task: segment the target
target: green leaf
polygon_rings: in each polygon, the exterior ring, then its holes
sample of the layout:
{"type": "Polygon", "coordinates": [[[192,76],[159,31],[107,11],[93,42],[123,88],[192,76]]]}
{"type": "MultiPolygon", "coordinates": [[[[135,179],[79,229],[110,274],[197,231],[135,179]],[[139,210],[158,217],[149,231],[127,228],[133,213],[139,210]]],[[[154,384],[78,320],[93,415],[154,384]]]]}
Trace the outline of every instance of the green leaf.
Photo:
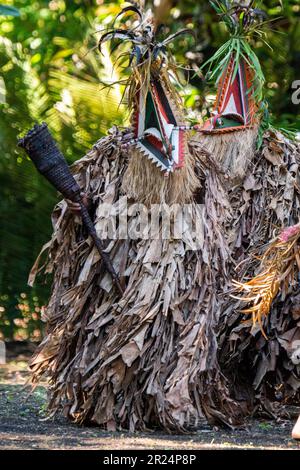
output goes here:
{"type": "Polygon", "coordinates": [[[20,16],[20,12],[16,8],[9,6],[0,4],[0,16],[11,16],[16,17],[20,16]]]}

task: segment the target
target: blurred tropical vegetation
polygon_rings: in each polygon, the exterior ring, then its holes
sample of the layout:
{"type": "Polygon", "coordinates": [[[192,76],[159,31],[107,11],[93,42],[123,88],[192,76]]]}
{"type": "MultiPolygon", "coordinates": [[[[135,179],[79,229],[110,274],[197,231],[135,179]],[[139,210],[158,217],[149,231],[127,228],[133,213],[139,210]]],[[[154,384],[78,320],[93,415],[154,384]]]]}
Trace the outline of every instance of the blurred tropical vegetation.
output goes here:
{"type": "MultiPolygon", "coordinates": [[[[107,48],[100,54],[95,47],[100,30],[110,25],[124,2],[100,0],[16,0],[1,2],[0,9],[0,257],[0,337],[39,340],[41,335],[40,311],[49,293],[49,285],[40,284],[33,288],[27,288],[28,273],[41,247],[51,235],[50,214],[58,195],[36,172],[29,161],[16,146],[17,137],[38,121],[46,121],[70,163],[80,157],[114,124],[125,125],[128,117],[125,106],[119,106],[123,91],[121,83],[115,83],[129,71],[114,67],[107,48]],[[104,85],[110,82],[116,84],[110,89],[104,85]]],[[[300,130],[300,107],[291,103],[293,80],[300,80],[300,0],[266,0],[257,2],[257,6],[265,10],[272,21],[268,25],[267,44],[258,38],[253,44],[266,76],[265,96],[269,103],[272,122],[279,127],[300,130]]],[[[187,37],[180,38],[171,47],[179,65],[187,65],[196,72],[227,38],[226,30],[207,0],[154,0],[156,13],[172,32],[183,27],[193,28],[197,34],[197,40],[187,37]]],[[[211,102],[213,90],[200,73],[189,73],[189,83],[182,91],[186,106],[195,112],[205,114],[211,102]]],[[[182,67],[182,74],[188,74],[182,67]]]]}

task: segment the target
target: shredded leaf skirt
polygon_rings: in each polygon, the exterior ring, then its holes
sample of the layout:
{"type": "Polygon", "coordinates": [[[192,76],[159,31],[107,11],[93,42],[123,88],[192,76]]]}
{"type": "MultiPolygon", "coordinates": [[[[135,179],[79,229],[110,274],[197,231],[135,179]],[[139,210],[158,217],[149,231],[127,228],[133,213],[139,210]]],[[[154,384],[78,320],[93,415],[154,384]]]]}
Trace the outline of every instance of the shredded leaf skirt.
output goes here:
{"type": "MultiPolygon", "coordinates": [[[[286,299],[277,299],[265,326],[270,338],[267,342],[259,330],[251,331],[251,324],[240,314],[238,302],[230,297],[231,278],[254,274],[257,262],[248,255],[253,249],[260,250],[273,234],[273,229],[298,221],[299,201],[299,148],[279,134],[269,132],[265,136],[262,150],[246,157],[245,171],[232,179],[226,151],[226,166],[211,153],[203,151],[202,139],[190,137],[190,170],[186,174],[193,172],[193,192],[187,190],[187,209],[184,213],[181,235],[163,238],[161,217],[154,237],[131,237],[108,239],[106,248],[125,287],[122,297],[114,287],[91,241],[87,238],[79,218],[72,216],[64,200],[55,209],[52,217],[54,230],[52,240],[43,248],[48,254],[43,270],[53,276],[52,294],[42,317],[47,324],[46,334],[30,363],[34,384],[43,376],[47,376],[50,386],[49,412],[61,411],[76,423],[93,423],[109,430],[121,429],[140,430],[162,428],[170,432],[183,432],[200,427],[202,422],[221,423],[233,426],[256,409],[274,415],[282,410],[282,400],[299,399],[300,371],[288,361],[293,340],[300,335],[300,323],[297,314],[297,286],[291,286],[291,292],[286,299]],[[191,234],[191,220],[197,228],[196,237],[191,234]],[[295,306],[293,315],[289,306],[295,306]]],[[[97,231],[101,234],[105,221],[102,208],[108,203],[119,216],[125,206],[131,208],[137,202],[131,194],[127,195],[130,152],[121,150],[119,131],[115,129],[113,134],[100,140],[90,153],[73,166],[73,172],[80,186],[91,198],[91,211],[97,231]]],[[[128,210],[127,231],[134,234],[137,222],[136,212],[128,210]]],[[[178,185],[175,194],[183,194],[186,181],[175,179],[173,183],[178,185]]],[[[32,283],[43,256],[43,252],[31,272],[32,283]]],[[[167,206],[166,191],[156,207],[167,206]]],[[[162,176],[158,169],[157,178],[162,176]]]]}

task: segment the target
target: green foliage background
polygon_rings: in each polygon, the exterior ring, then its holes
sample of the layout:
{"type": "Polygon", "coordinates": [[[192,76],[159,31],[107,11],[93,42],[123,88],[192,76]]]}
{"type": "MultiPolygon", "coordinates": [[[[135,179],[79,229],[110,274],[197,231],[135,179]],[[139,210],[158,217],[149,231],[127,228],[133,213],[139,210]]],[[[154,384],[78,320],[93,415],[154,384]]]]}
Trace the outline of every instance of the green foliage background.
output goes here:
{"type": "MultiPolygon", "coordinates": [[[[117,81],[120,77],[120,70],[113,69],[107,49],[102,57],[94,47],[99,36],[98,30],[110,24],[124,2],[100,0],[32,0],[14,0],[1,3],[19,8],[20,17],[0,17],[0,335],[9,338],[21,339],[26,338],[39,339],[41,327],[40,308],[46,301],[50,286],[40,285],[31,290],[27,286],[27,278],[29,270],[42,245],[47,241],[51,233],[50,213],[57,199],[55,192],[35,171],[26,157],[16,148],[17,136],[27,130],[37,121],[46,121],[70,163],[78,158],[113,125],[126,123],[127,115],[124,107],[119,107],[122,91],[121,85],[117,85],[110,91],[100,83],[110,81],[117,81]]],[[[300,129],[300,109],[291,102],[292,82],[300,78],[300,0],[265,0],[258,3],[274,21],[269,28],[268,42],[272,49],[260,40],[253,45],[261,61],[267,80],[265,90],[274,123],[280,127],[300,129]]],[[[167,23],[171,31],[184,27],[194,28],[197,33],[197,42],[187,37],[174,42],[173,50],[178,62],[197,70],[228,37],[225,30],[207,0],[170,0],[172,8],[167,23]]],[[[204,114],[209,104],[205,98],[211,92],[204,78],[191,75],[189,85],[183,89],[186,106],[204,114]]]]}

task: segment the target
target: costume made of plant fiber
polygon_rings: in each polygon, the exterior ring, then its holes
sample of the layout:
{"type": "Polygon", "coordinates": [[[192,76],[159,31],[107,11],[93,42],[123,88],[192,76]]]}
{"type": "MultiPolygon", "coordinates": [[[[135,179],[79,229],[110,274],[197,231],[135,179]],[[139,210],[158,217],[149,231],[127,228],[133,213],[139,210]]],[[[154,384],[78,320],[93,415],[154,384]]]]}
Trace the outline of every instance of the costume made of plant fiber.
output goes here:
{"type": "MultiPolygon", "coordinates": [[[[34,383],[46,374],[50,383],[50,412],[62,410],[66,416],[78,423],[94,423],[108,430],[121,429],[139,430],[156,427],[178,432],[198,428],[204,420],[232,425],[239,422],[258,404],[256,394],[264,397],[265,409],[270,409],[272,398],[265,393],[269,373],[259,375],[260,381],[254,380],[254,370],[263,370],[265,354],[272,350],[273,374],[295,376],[295,370],[277,355],[283,346],[281,337],[294,327],[293,316],[274,313],[272,341],[265,341],[260,328],[250,331],[251,325],[241,322],[240,300],[231,299],[232,279],[243,273],[254,273],[258,263],[255,259],[244,263],[237,275],[236,265],[248,258],[250,251],[261,248],[274,229],[291,221],[298,210],[298,171],[299,149],[279,133],[270,130],[265,133],[260,151],[254,149],[260,122],[255,111],[252,122],[243,120],[243,129],[231,129],[227,134],[207,133],[207,128],[191,132],[186,125],[181,102],[169,78],[168,70],[174,71],[174,64],[168,60],[165,52],[168,40],[157,42],[150,13],[140,13],[140,27],[129,31],[136,44],[128,95],[133,112],[132,128],[128,130],[113,128],[108,136],[99,140],[90,153],[73,165],[73,173],[79,185],[91,198],[90,210],[98,234],[102,236],[107,223],[104,204],[112,204],[116,215],[122,216],[124,206],[128,206],[127,231],[139,236],[107,240],[107,250],[125,289],[121,296],[102,266],[99,254],[83,230],[80,219],[71,214],[65,201],[58,204],[52,216],[54,231],[51,241],[43,248],[49,252],[44,272],[54,274],[52,293],[44,315],[47,326],[45,337],[31,361],[34,383]],[[185,228],[180,236],[163,237],[162,216],[153,237],[147,237],[140,229],[134,203],[142,203],[149,208],[156,203],[155,210],[170,211],[170,204],[189,204],[181,225],[185,228]],[[241,154],[247,132],[250,143],[244,159],[241,154]],[[197,237],[191,235],[191,220],[197,228],[197,237]],[[222,152],[214,153],[214,147],[222,145],[222,152]],[[204,141],[211,138],[211,146],[204,141]]],[[[232,128],[249,114],[231,111],[226,118],[232,128]]],[[[123,28],[103,36],[102,40],[129,37],[123,28]]],[[[39,258],[32,271],[31,283],[38,269],[39,258]]],[[[273,391],[277,386],[274,380],[270,386],[273,391]]],[[[223,101],[219,113],[226,108],[223,101]]],[[[218,96],[227,96],[223,89],[218,96]]],[[[241,79],[235,87],[242,87],[241,79]]]]}

